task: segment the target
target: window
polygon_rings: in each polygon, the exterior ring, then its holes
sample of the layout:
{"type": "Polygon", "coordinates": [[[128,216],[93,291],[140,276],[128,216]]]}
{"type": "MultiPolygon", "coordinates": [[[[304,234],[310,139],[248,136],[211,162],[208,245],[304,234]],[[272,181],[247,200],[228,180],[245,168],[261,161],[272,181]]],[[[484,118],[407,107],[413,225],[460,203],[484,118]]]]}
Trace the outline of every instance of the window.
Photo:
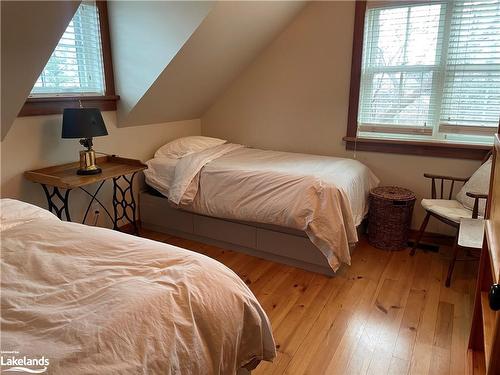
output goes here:
{"type": "Polygon", "coordinates": [[[356,91],[356,79],[351,79],[351,106],[347,141],[354,136],[358,140],[375,140],[377,144],[389,143],[396,144],[410,141],[467,145],[491,145],[500,120],[500,0],[483,0],[479,1],[436,1],[405,3],[389,2],[368,2],[367,8],[362,9],[357,5],[357,28],[361,20],[365,24],[358,33],[353,50],[353,70],[360,75],[356,91]],[[355,53],[356,43],[362,48],[362,53],[355,53]],[[357,100],[352,99],[357,94],[357,100]]]}
{"type": "Polygon", "coordinates": [[[118,97],[114,95],[113,75],[112,71],[106,3],[99,1],[82,1],[46,65],[35,84],[26,103],[19,115],[33,115],[57,113],[61,113],[64,108],[79,106],[80,102],[85,106],[97,107],[103,110],[115,110],[118,97]]]}
{"type": "Polygon", "coordinates": [[[31,92],[32,97],[44,95],[105,95],[104,73],[98,12],[95,2],[82,2],[73,17],[31,92]]]}

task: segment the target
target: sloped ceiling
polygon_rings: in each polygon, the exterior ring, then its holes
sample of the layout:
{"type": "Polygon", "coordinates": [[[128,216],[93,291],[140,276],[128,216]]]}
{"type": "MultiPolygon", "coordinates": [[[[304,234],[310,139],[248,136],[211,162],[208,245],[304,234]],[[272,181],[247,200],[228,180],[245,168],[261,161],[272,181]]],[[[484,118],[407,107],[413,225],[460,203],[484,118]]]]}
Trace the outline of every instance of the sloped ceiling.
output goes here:
{"type": "MultiPolygon", "coordinates": [[[[136,85],[140,80],[135,77],[130,83],[131,72],[117,76],[119,89],[118,93],[122,99],[118,110],[119,126],[129,126],[189,119],[200,117],[239,73],[286,27],[305,5],[303,1],[221,1],[211,5],[211,10],[171,61],[162,60],[162,70],[139,99],[136,91],[130,98],[129,91],[133,91],[128,85],[136,85]]],[[[131,47],[137,55],[135,69],[144,68],[138,61],[150,59],[150,52],[131,47]]],[[[113,50],[114,64],[119,69],[123,69],[123,58],[116,59],[116,51],[113,50]]],[[[162,45],[155,35],[152,40],[156,49],[159,45],[168,46],[166,39],[162,45]]],[[[156,61],[155,72],[161,64],[156,61]]],[[[145,31],[145,35],[152,35],[150,30],[145,31]]],[[[142,84],[148,81],[143,77],[142,84]]],[[[141,42],[146,44],[146,38],[141,42]]]]}
{"type": "MultiPolygon", "coordinates": [[[[199,118],[210,106],[231,82],[287,25],[305,5],[304,1],[109,1],[108,8],[116,91],[121,98],[118,105],[117,117],[119,126],[129,126],[199,118]]],[[[1,137],[4,138],[81,1],[1,1],[1,137]]]]}
{"type": "Polygon", "coordinates": [[[214,1],[109,1],[108,9],[116,91],[121,98],[118,104],[118,121],[128,114],[159,76],[214,6],[214,1]]]}
{"type": "Polygon", "coordinates": [[[78,7],[81,1],[0,1],[1,11],[1,139],[3,140],[18,114],[36,81],[78,7]]]}

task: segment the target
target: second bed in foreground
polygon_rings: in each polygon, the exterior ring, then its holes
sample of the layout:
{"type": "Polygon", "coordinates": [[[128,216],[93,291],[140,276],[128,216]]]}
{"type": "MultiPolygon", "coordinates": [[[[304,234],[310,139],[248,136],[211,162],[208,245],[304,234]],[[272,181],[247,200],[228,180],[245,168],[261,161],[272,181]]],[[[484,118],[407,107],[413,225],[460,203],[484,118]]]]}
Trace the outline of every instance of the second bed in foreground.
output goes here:
{"type": "Polygon", "coordinates": [[[224,265],[208,257],[184,249],[106,229],[61,221],[48,211],[19,201],[3,199],[0,206],[2,246],[1,268],[2,350],[21,357],[49,359],[48,374],[233,374],[253,369],[260,360],[272,360],[276,354],[270,325],[266,315],[250,290],[236,274],[224,265]]]}

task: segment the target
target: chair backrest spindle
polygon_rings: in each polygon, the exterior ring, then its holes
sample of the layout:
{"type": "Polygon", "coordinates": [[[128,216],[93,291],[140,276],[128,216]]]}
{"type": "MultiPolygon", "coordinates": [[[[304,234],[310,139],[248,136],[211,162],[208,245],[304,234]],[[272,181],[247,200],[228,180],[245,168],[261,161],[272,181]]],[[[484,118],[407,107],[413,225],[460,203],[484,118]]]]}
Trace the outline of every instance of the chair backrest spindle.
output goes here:
{"type": "Polygon", "coordinates": [[[426,174],[425,176],[431,180],[431,199],[447,199],[449,200],[454,199],[455,188],[456,182],[458,186],[465,183],[469,179],[463,178],[455,178],[444,176],[426,174]]]}
{"type": "Polygon", "coordinates": [[[472,219],[477,219],[479,215],[479,199],[476,199],[474,203],[472,217],[472,219]]]}

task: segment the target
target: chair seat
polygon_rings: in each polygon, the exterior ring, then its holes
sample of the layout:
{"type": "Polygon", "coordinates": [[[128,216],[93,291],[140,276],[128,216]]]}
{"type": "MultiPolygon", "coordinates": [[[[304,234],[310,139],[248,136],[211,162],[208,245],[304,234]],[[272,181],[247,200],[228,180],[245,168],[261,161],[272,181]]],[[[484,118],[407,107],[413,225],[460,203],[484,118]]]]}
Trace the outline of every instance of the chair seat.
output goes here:
{"type": "Polygon", "coordinates": [[[472,218],[472,211],[468,209],[456,200],[436,199],[423,199],[421,203],[423,208],[428,211],[452,221],[460,224],[460,219],[465,218],[472,218]]]}

